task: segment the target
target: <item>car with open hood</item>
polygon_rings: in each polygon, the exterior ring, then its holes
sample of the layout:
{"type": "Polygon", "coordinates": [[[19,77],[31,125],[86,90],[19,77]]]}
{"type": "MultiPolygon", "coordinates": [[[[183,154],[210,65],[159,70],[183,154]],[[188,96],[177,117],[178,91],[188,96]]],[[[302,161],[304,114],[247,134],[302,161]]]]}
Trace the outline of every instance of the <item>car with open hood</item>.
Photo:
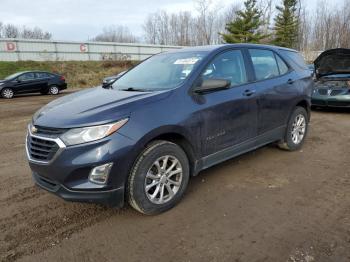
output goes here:
{"type": "Polygon", "coordinates": [[[168,210],[177,204],[184,195],[190,177],[196,175],[201,171],[228,159],[276,141],[281,148],[292,151],[300,149],[306,137],[310,118],[311,94],[313,83],[311,75],[301,55],[295,50],[271,46],[247,44],[223,45],[186,48],[163,53],[150,57],[128,71],[107,87],[91,88],[65,96],[53,101],[35,113],[29,125],[26,140],[26,151],[33,178],[37,185],[67,200],[100,203],[121,207],[126,201],[137,210],[146,214],[155,214],[168,210]]]}
{"type": "Polygon", "coordinates": [[[328,50],[320,54],[318,58],[314,61],[316,75],[315,73],[316,80],[312,96],[312,105],[319,107],[350,107],[350,49],[337,48],[339,49],[334,49],[328,50]]]}

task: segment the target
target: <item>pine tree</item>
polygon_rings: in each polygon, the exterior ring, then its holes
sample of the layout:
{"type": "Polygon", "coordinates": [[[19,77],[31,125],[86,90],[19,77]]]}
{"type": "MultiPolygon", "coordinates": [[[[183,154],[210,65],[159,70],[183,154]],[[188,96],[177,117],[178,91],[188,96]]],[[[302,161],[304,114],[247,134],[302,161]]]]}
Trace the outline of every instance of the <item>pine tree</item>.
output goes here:
{"type": "Polygon", "coordinates": [[[225,28],[229,32],[226,34],[221,34],[221,35],[226,43],[259,43],[260,41],[268,36],[261,33],[259,29],[263,23],[261,19],[261,12],[256,6],[256,0],[246,0],[244,3],[245,9],[240,11],[236,12],[237,17],[232,21],[227,24],[225,28]]]}
{"type": "Polygon", "coordinates": [[[276,6],[278,13],[275,19],[274,32],[275,38],[273,43],[280,46],[292,48],[296,46],[298,35],[299,20],[297,12],[297,8],[298,0],[283,0],[282,6],[276,6]]]}

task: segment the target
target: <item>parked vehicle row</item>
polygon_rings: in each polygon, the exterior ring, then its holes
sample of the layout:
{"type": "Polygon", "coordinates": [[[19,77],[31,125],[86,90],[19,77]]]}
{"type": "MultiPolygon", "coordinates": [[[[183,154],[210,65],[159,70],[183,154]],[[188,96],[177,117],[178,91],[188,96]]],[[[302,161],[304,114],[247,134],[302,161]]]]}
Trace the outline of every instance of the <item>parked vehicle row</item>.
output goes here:
{"type": "Polygon", "coordinates": [[[3,98],[11,99],[17,94],[36,93],[56,95],[62,90],[66,89],[67,85],[63,76],[57,74],[41,71],[27,71],[23,72],[19,72],[11,75],[0,81],[0,93],[3,98]]]}
{"type": "Polygon", "coordinates": [[[196,176],[200,171],[226,160],[270,143],[277,143],[281,148],[292,151],[302,147],[308,130],[313,82],[310,72],[300,54],[294,50],[284,48],[260,45],[238,44],[187,48],[156,55],[144,61],[113,81],[107,88],[96,87],[62,97],[50,103],[35,113],[29,126],[26,141],[27,156],[35,183],[41,187],[67,200],[102,203],[120,207],[127,201],[137,210],[145,214],[156,214],[174,207],[184,195],[190,176],[196,176]]]}

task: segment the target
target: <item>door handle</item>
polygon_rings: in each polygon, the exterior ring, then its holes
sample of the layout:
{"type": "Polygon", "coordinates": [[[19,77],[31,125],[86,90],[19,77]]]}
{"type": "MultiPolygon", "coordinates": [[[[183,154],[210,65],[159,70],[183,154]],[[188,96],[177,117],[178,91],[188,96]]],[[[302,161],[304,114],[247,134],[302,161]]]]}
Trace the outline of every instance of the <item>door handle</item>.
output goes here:
{"type": "Polygon", "coordinates": [[[248,89],[244,91],[243,94],[245,96],[251,96],[252,95],[257,91],[248,89]]]}
{"type": "Polygon", "coordinates": [[[287,84],[291,84],[290,85],[294,83],[294,80],[290,79],[288,79],[287,84]]]}

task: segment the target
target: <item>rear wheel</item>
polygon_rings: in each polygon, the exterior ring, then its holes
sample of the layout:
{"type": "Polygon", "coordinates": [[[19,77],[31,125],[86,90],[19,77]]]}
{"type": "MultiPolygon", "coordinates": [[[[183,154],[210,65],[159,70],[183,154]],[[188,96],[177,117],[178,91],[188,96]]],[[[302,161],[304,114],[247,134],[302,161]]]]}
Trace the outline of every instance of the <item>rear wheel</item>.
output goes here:
{"type": "Polygon", "coordinates": [[[14,94],[13,90],[10,88],[5,88],[1,90],[1,96],[4,98],[9,99],[13,98],[14,94]]]}
{"type": "Polygon", "coordinates": [[[59,88],[56,86],[50,86],[49,89],[49,94],[54,95],[60,94],[59,93],[59,88]]]}
{"type": "Polygon", "coordinates": [[[155,141],[148,146],[139,156],[130,174],[128,182],[128,196],[130,205],[139,212],[150,215],[160,213],[168,210],[173,207],[179,202],[185,191],[189,180],[189,165],[187,157],[184,151],[176,144],[166,141],[155,141]]]}
{"type": "Polygon", "coordinates": [[[288,123],[284,140],[279,143],[279,147],[286,150],[291,151],[292,151],[300,149],[304,142],[308,129],[308,115],[306,111],[303,107],[296,107],[295,111],[293,113],[290,118],[289,123],[288,123]]]}

